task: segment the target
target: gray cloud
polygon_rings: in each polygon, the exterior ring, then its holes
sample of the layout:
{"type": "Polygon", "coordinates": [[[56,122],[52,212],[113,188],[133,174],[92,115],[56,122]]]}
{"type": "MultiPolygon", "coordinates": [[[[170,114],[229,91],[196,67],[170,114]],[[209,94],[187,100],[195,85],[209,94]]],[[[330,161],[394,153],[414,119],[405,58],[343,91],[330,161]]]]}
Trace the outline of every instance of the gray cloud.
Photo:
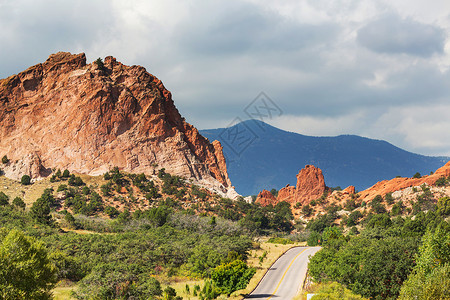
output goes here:
{"type": "Polygon", "coordinates": [[[386,5],[379,0],[337,1],[331,6],[325,1],[300,0],[289,2],[234,0],[223,2],[194,0],[189,2],[115,1],[74,1],[42,0],[37,3],[30,0],[0,1],[0,26],[7,29],[0,32],[0,79],[44,60],[55,51],[86,52],[89,61],[111,54],[126,65],[139,64],[161,79],[172,93],[176,105],[189,122],[200,128],[224,127],[236,117],[246,118],[243,109],[263,90],[285,113],[286,119],[280,119],[278,124],[287,130],[320,135],[353,133],[388,140],[411,151],[426,153],[449,153],[441,149],[450,148],[450,141],[437,141],[439,135],[445,136],[446,128],[432,126],[431,112],[423,116],[420,123],[424,130],[409,125],[412,119],[407,112],[412,112],[418,117],[421,106],[434,107],[447,103],[450,95],[449,74],[446,70],[449,55],[443,46],[450,27],[449,20],[436,17],[433,25],[425,20],[416,18],[399,9],[383,9],[386,5]],[[399,11],[399,15],[385,15],[385,11],[399,11]],[[426,144],[411,142],[423,140],[426,144]],[[399,119],[387,122],[390,117],[399,119]]]}
{"type": "Polygon", "coordinates": [[[358,31],[357,39],[360,44],[369,49],[376,52],[396,54],[394,53],[401,53],[424,57],[428,57],[436,53],[443,53],[445,41],[444,29],[428,24],[423,24],[410,19],[402,19],[396,15],[391,14],[380,18],[367,24],[358,31]]]}

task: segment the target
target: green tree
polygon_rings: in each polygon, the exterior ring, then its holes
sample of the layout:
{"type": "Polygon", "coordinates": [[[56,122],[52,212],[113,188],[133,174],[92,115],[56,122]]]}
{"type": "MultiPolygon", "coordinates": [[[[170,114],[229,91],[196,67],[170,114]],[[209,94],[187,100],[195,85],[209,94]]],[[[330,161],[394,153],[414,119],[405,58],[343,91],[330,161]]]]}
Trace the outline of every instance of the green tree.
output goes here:
{"type": "Polygon", "coordinates": [[[63,171],[62,178],[69,178],[70,174],[70,172],[66,169],[63,171]]]}
{"type": "Polygon", "coordinates": [[[42,196],[36,200],[33,204],[30,210],[30,212],[35,221],[42,224],[51,225],[53,224],[52,217],[50,214],[50,204],[48,198],[44,196],[43,198],[42,196]]]}
{"type": "Polygon", "coordinates": [[[403,300],[416,299],[436,300],[441,299],[449,299],[450,275],[450,232],[447,227],[442,222],[433,233],[429,228],[423,238],[423,243],[419,250],[419,254],[417,258],[417,263],[404,285],[402,286],[399,299],[403,300]]]}
{"type": "Polygon", "coordinates": [[[4,206],[9,205],[9,198],[4,192],[0,192],[0,206],[4,206]]]}
{"type": "Polygon", "coordinates": [[[439,199],[437,205],[437,211],[440,215],[445,217],[450,215],[450,197],[446,196],[439,199]]]}
{"type": "Polygon", "coordinates": [[[21,179],[21,184],[24,185],[29,185],[31,182],[31,177],[28,175],[23,175],[21,179]]]}
{"type": "Polygon", "coordinates": [[[15,197],[12,202],[12,204],[16,207],[21,209],[25,209],[26,208],[26,204],[25,203],[22,199],[22,198],[19,197],[15,197]]]}
{"type": "Polygon", "coordinates": [[[211,273],[211,277],[213,281],[216,285],[221,291],[229,296],[233,292],[237,290],[244,289],[247,285],[250,280],[253,276],[256,270],[253,268],[249,268],[246,263],[241,260],[234,260],[234,261],[217,266],[211,273]]]}
{"type": "Polygon", "coordinates": [[[0,233],[0,299],[52,299],[51,290],[56,282],[56,268],[50,261],[46,250],[42,242],[37,241],[33,238],[28,236],[17,230],[12,230],[7,234],[3,229],[0,233]]]}
{"type": "Polygon", "coordinates": [[[4,155],[2,158],[2,162],[3,164],[7,164],[9,162],[9,158],[8,160],[7,155],[4,155]]]}

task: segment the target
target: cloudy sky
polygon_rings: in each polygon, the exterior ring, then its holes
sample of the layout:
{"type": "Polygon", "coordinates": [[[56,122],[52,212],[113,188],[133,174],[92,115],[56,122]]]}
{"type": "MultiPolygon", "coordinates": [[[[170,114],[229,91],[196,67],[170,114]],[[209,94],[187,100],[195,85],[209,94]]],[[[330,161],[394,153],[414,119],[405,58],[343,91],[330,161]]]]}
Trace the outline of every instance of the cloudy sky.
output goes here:
{"type": "Polygon", "coordinates": [[[172,93],[176,105],[189,122],[202,129],[228,126],[236,117],[243,119],[248,118],[244,110],[263,91],[282,112],[264,120],[280,128],[308,135],[331,136],[342,134],[355,134],[388,141],[409,151],[430,155],[450,155],[450,0],[276,0],[230,0],[224,1],[204,0],[166,1],[72,0],[0,0],[0,79],[17,73],[32,65],[45,61],[50,54],[58,51],[85,52],[89,62],[112,55],[124,64],[144,66],[151,73],[160,78],[172,93]]]}

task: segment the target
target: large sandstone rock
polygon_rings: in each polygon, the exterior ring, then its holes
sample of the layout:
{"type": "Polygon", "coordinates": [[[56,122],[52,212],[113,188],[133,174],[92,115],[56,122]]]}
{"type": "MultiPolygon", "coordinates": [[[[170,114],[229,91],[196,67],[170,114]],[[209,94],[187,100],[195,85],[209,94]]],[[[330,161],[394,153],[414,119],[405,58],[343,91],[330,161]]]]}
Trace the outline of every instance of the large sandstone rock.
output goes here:
{"type": "Polygon", "coordinates": [[[219,141],[212,144],[193,127],[182,118],[175,106],[170,93],[159,79],[149,73],[142,66],[125,66],[112,57],[106,57],[103,68],[96,63],[86,64],[85,53],[74,55],[62,52],[51,55],[46,61],[0,81],[0,157],[6,154],[13,163],[5,168],[6,175],[16,179],[26,173],[34,177],[45,176],[50,168],[68,169],[73,172],[95,175],[101,174],[116,166],[125,171],[136,173],[140,172],[151,174],[163,167],[168,172],[192,179],[201,184],[224,193],[230,192],[236,196],[227,173],[225,160],[219,141]]]}
{"type": "Polygon", "coordinates": [[[303,204],[308,203],[312,201],[321,197],[327,188],[325,182],[322,170],[312,165],[306,165],[304,169],[300,170],[299,174],[297,176],[297,181],[295,197],[296,202],[300,202],[303,204]]]}
{"type": "Polygon", "coordinates": [[[258,195],[255,201],[256,203],[260,203],[261,205],[266,206],[272,204],[272,205],[276,205],[277,201],[276,198],[271,192],[264,189],[258,195]]]}
{"type": "Polygon", "coordinates": [[[300,170],[297,176],[297,182],[296,187],[288,185],[280,190],[276,199],[273,197],[271,193],[267,194],[265,190],[258,195],[256,202],[260,203],[263,205],[273,204],[274,205],[279,202],[284,201],[288,202],[294,205],[298,202],[303,204],[307,204],[314,200],[320,198],[327,189],[322,171],[317,167],[310,165],[306,165],[304,169],[300,170]]]}

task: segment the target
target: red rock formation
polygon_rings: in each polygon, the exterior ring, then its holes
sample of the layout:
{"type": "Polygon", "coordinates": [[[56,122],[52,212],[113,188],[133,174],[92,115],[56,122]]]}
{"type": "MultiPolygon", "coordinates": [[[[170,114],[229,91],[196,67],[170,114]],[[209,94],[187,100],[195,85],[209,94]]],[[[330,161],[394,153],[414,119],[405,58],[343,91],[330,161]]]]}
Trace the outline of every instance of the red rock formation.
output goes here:
{"type": "MultiPolygon", "coordinates": [[[[276,200],[271,198],[268,194],[264,192],[265,190],[258,195],[257,202],[263,205],[271,204],[275,204],[282,201],[288,202],[294,205],[298,202],[303,204],[307,204],[313,200],[320,198],[327,189],[325,184],[324,177],[321,170],[311,165],[307,165],[304,169],[301,170],[297,176],[297,183],[296,187],[290,186],[288,185],[279,191],[276,200]]],[[[269,191],[270,195],[272,195],[269,191]]]]}
{"type": "Polygon", "coordinates": [[[343,190],[342,189],[342,194],[347,195],[355,194],[356,191],[355,186],[350,186],[348,187],[343,190]]]}
{"type": "Polygon", "coordinates": [[[301,202],[302,204],[306,204],[313,200],[320,198],[326,190],[326,187],[323,175],[321,169],[311,165],[306,165],[304,169],[301,170],[297,176],[297,183],[295,197],[297,202],[301,202]]]}
{"type": "Polygon", "coordinates": [[[446,177],[450,176],[450,160],[446,165],[440,168],[434,173],[431,175],[425,176],[421,178],[396,178],[389,180],[385,180],[377,183],[373,186],[359,193],[359,199],[366,201],[370,201],[378,195],[384,196],[384,195],[410,187],[419,186],[425,183],[429,185],[434,185],[436,181],[440,178],[444,176],[446,177]]]}
{"type": "Polygon", "coordinates": [[[285,201],[291,203],[296,203],[295,195],[296,189],[294,186],[290,186],[289,183],[287,186],[279,190],[277,198],[278,201],[285,201]]]}
{"type": "Polygon", "coordinates": [[[276,197],[269,191],[268,191],[264,189],[258,195],[255,201],[256,203],[260,203],[261,205],[266,206],[272,204],[272,205],[276,205],[277,201],[276,197]]]}
{"type": "Polygon", "coordinates": [[[23,72],[0,81],[0,156],[7,155],[13,163],[5,168],[6,176],[19,179],[25,172],[34,177],[45,176],[49,168],[68,169],[73,172],[95,175],[101,174],[116,166],[125,171],[151,173],[163,167],[170,173],[194,179],[203,184],[220,189],[225,193],[231,186],[221,145],[217,142],[212,144],[198,132],[196,128],[184,121],[175,106],[170,92],[164,87],[161,81],[140,66],[125,66],[112,57],[105,58],[104,67],[96,63],[86,64],[85,53],[74,55],[62,52],[52,55],[44,62],[29,68],[23,72]],[[33,159],[31,164],[25,159],[31,155],[33,159]]]}

